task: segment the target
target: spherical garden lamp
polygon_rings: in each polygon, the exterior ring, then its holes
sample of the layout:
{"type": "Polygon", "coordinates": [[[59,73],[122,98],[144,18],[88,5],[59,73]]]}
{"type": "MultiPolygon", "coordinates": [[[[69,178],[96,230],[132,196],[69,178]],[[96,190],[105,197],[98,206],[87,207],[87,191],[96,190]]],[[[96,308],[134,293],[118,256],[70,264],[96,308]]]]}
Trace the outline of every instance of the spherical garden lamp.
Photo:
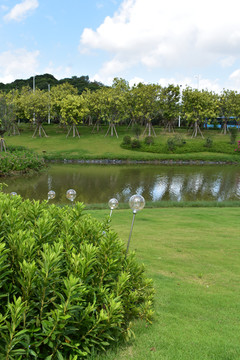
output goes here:
{"type": "Polygon", "coordinates": [[[129,200],[129,205],[130,207],[133,211],[133,216],[131,228],[128,241],[126,252],[126,257],[127,255],[130,243],[132,233],[135,217],[137,212],[143,209],[145,205],[145,200],[143,196],[135,194],[136,195],[131,196],[131,197],[129,200]]]}
{"type": "Polygon", "coordinates": [[[56,195],[55,191],[51,190],[48,192],[48,200],[50,200],[54,199],[56,195]]]}
{"type": "Polygon", "coordinates": [[[113,210],[117,208],[119,204],[117,199],[115,198],[111,198],[108,203],[110,210],[110,217],[111,217],[113,210]]]}
{"type": "Polygon", "coordinates": [[[13,197],[17,196],[17,193],[16,192],[12,192],[11,191],[10,196],[13,197]]]}
{"type": "Polygon", "coordinates": [[[66,195],[67,199],[71,201],[73,205],[73,203],[74,199],[75,201],[76,195],[76,191],[73,189],[69,189],[66,193],[66,195]]]}

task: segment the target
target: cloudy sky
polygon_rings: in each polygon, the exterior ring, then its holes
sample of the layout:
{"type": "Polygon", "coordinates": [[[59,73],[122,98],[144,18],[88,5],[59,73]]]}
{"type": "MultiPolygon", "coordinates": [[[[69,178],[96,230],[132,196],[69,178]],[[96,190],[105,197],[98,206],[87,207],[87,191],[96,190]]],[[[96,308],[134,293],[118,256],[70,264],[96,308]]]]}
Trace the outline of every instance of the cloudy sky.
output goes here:
{"type": "Polygon", "coordinates": [[[132,84],[141,81],[147,83],[158,83],[162,85],[173,83],[212,90],[220,92],[223,88],[240,90],[240,24],[239,15],[240,5],[239,0],[220,1],[216,0],[203,0],[199,1],[185,0],[72,0],[65,1],[55,0],[0,0],[0,82],[7,83],[19,79],[25,79],[38,74],[51,73],[58,79],[68,77],[86,75],[105,84],[111,84],[114,77],[122,77],[132,84]]]}

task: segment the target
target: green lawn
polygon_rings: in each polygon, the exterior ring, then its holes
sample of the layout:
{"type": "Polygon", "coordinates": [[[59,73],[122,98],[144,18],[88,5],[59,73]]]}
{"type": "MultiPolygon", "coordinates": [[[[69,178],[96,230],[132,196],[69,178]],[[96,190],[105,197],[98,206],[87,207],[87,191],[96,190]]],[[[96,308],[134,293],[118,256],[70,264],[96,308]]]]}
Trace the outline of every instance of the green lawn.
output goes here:
{"type": "MultiPolygon", "coordinates": [[[[93,359],[100,360],[121,360],[126,359],[143,360],[147,359],[168,360],[240,360],[240,344],[239,340],[240,326],[240,263],[239,259],[240,247],[240,208],[165,208],[163,209],[145,209],[136,216],[131,242],[130,249],[136,251],[137,258],[146,265],[147,275],[153,279],[156,291],[155,300],[155,317],[152,325],[148,325],[141,321],[137,321],[133,326],[137,338],[125,346],[117,345],[116,350],[107,352],[102,355],[93,355],[93,359]]],[[[112,228],[117,231],[121,239],[127,242],[133,214],[129,210],[114,210],[112,217],[112,228]]],[[[99,220],[109,214],[108,210],[87,210],[99,220]]]]}
{"type": "Polygon", "coordinates": [[[155,129],[157,136],[155,139],[155,146],[148,146],[144,149],[153,152],[139,151],[124,149],[120,146],[125,135],[130,135],[134,137],[132,131],[125,126],[118,126],[117,129],[119,137],[113,136],[104,137],[107,131],[107,126],[104,126],[99,133],[92,133],[92,127],[84,126],[79,126],[80,138],[66,137],[67,129],[56,125],[43,125],[49,137],[35,138],[32,137],[34,130],[27,124],[21,124],[22,131],[20,136],[5,136],[6,145],[21,145],[34,150],[43,155],[49,159],[111,159],[146,160],[161,160],[165,159],[182,160],[198,160],[221,161],[240,161],[240,155],[234,151],[237,145],[231,145],[229,135],[223,135],[218,132],[220,131],[206,130],[204,132],[205,139],[200,138],[192,139],[189,133],[183,129],[176,129],[176,133],[186,140],[186,144],[176,149],[173,153],[167,149],[167,138],[175,136],[172,134],[165,133],[162,128],[156,127],[155,129]],[[207,137],[213,138],[213,144],[212,148],[205,147],[207,137]]]}

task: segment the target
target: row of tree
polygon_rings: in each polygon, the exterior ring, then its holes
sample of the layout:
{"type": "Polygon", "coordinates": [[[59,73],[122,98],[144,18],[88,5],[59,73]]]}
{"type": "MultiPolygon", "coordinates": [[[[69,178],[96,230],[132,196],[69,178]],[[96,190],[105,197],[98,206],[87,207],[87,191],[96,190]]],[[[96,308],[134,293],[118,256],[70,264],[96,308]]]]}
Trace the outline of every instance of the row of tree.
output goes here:
{"type": "Polygon", "coordinates": [[[233,116],[236,121],[240,120],[240,94],[232,90],[223,90],[221,94],[217,94],[210,91],[193,89],[188,87],[181,92],[180,86],[170,85],[163,87],[157,84],[140,84],[130,87],[128,82],[123,79],[115,78],[112,85],[108,87],[102,86],[96,90],[86,88],[80,95],[77,88],[67,82],[59,85],[51,86],[51,92],[37,88],[33,91],[29,86],[22,87],[21,90],[15,89],[8,92],[0,91],[0,117],[2,126],[13,133],[17,133],[16,120],[30,121],[36,124],[35,134],[46,135],[41,124],[47,120],[70,125],[74,136],[78,135],[76,124],[87,123],[93,126],[93,130],[98,131],[103,122],[108,124],[107,134],[118,136],[115,125],[118,123],[131,125],[138,124],[145,126],[144,134],[155,135],[153,123],[162,121],[167,131],[173,131],[177,121],[181,122],[193,127],[193,136],[202,135],[201,128],[204,123],[214,121],[218,118],[222,119],[224,135],[227,131],[227,123],[233,116]]]}

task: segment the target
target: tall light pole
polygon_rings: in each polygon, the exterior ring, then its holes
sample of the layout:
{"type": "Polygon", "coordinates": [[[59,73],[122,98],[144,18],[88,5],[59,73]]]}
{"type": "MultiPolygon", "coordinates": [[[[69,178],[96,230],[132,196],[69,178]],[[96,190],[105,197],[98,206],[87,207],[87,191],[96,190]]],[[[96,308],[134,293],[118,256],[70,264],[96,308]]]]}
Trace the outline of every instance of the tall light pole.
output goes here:
{"type": "MultiPolygon", "coordinates": [[[[35,93],[35,76],[33,76],[33,93],[35,93]]],[[[35,124],[35,111],[33,114],[33,124],[35,124]]]]}
{"type": "Polygon", "coordinates": [[[49,125],[51,121],[50,120],[50,84],[48,84],[48,93],[49,97],[48,112],[48,123],[49,125]]]}
{"type": "Polygon", "coordinates": [[[180,85],[180,94],[179,103],[180,107],[179,112],[178,127],[180,128],[181,122],[181,111],[182,97],[182,85],[180,85]]]}
{"type": "Polygon", "coordinates": [[[198,74],[193,77],[197,78],[197,88],[199,91],[200,79],[200,74],[198,74]]]}

